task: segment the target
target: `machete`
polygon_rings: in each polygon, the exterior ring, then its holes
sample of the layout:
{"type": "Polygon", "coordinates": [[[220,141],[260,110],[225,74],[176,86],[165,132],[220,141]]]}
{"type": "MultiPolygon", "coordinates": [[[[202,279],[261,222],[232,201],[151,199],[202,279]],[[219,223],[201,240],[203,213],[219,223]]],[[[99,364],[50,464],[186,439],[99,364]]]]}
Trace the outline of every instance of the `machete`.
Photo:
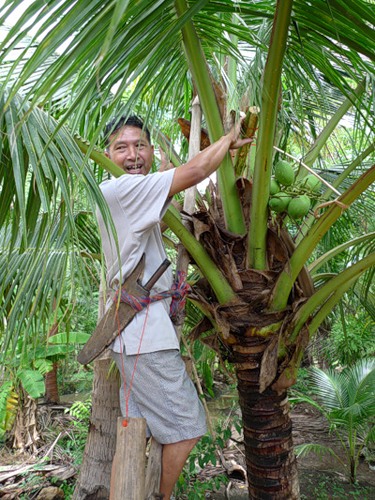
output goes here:
{"type": "MultiPolygon", "coordinates": [[[[128,303],[114,301],[111,305],[98,324],[93,333],[77,357],[78,362],[85,365],[92,361],[106,349],[115,339],[119,333],[127,326],[137,313],[128,303]]],[[[137,297],[149,296],[151,290],[157,281],[170,265],[170,262],[166,258],[163,262],[150,278],[145,285],[141,285],[145,264],[145,256],[144,254],[134,270],[124,282],[123,287],[130,294],[137,297]]]]}

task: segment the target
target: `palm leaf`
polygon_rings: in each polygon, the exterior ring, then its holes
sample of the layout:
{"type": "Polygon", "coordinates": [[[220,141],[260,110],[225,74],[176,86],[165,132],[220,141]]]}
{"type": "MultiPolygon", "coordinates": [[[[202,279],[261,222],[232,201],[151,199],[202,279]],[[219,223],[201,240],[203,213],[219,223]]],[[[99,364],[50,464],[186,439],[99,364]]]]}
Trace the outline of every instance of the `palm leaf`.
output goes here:
{"type": "Polygon", "coordinates": [[[318,390],[317,397],[321,405],[329,411],[337,408],[341,408],[345,403],[345,395],[341,382],[340,384],[341,374],[336,373],[331,370],[326,372],[317,368],[311,368],[311,379],[315,389],[318,390]]]}
{"type": "MultiPolygon", "coordinates": [[[[184,22],[192,17],[210,65],[216,67],[217,54],[235,54],[239,61],[243,59],[229,40],[228,34],[237,35],[243,47],[257,47],[265,53],[268,43],[257,39],[257,33],[264,22],[270,26],[274,6],[264,1],[248,2],[192,2],[190,10],[184,19],[176,20],[172,1],[154,2],[149,1],[107,2],[90,2],[89,6],[82,7],[71,0],[66,0],[50,15],[56,3],[51,1],[48,9],[44,8],[44,2],[37,0],[25,12],[21,19],[9,32],[2,45],[4,60],[26,35],[25,24],[36,11],[41,25],[36,36],[44,41],[29,58],[24,54],[10,72],[24,64],[24,69],[18,74],[13,93],[22,88],[48,58],[54,58],[56,50],[63,41],[70,40],[68,45],[29,88],[27,96],[34,96],[34,102],[53,98],[71,81],[68,117],[75,113],[76,123],[93,104],[107,107],[106,116],[111,115],[121,102],[123,92],[134,83],[133,92],[127,107],[133,106],[138,98],[145,95],[144,91],[153,89],[152,103],[160,104],[160,96],[168,95],[171,103],[173,96],[182,95],[186,79],[186,64],[179,46],[180,36],[179,31],[184,22]],[[226,22],[233,13],[240,19],[239,23],[226,22]],[[118,91],[111,97],[111,88],[118,84],[118,91]],[[225,26],[223,31],[223,15],[227,16],[225,26]],[[116,19],[115,12],[123,14],[116,19]]],[[[334,6],[315,0],[306,8],[305,1],[294,1],[293,21],[287,59],[286,71],[295,69],[298,57],[304,67],[314,68],[345,92],[350,91],[344,77],[350,70],[352,79],[371,71],[371,55],[366,60],[361,54],[374,54],[372,43],[364,34],[374,22],[374,13],[365,1],[359,2],[364,21],[346,14],[351,10],[338,1],[334,6]],[[307,14],[310,8],[314,16],[307,14]]],[[[8,9],[3,9],[2,23],[19,2],[8,2],[8,9]]]]}
{"type": "Polygon", "coordinates": [[[105,219],[109,221],[108,211],[94,177],[91,167],[66,129],[61,126],[57,132],[58,123],[39,108],[31,109],[17,94],[7,109],[2,108],[0,119],[3,139],[0,151],[0,184],[3,188],[0,193],[1,250],[0,255],[1,295],[0,310],[7,319],[2,355],[6,352],[10,343],[15,347],[21,330],[32,333],[33,329],[45,331],[47,318],[54,315],[52,305],[54,297],[59,308],[63,293],[69,293],[74,304],[75,285],[66,281],[66,287],[61,285],[63,279],[74,270],[75,278],[83,288],[92,291],[88,276],[94,276],[97,271],[95,263],[101,253],[96,226],[90,214],[80,209],[91,205],[91,210],[101,209],[105,219]],[[81,259],[81,254],[90,257],[90,265],[87,260],[81,259]],[[27,120],[20,119],[27,113],[27,120]],[[40,315],[34,315],[37,307],[40,315]]]}
{"type": "Polygon", "coordinates": [[[333,449],[328,446],[317,444],[302,444],[296,446],[295,449],[297,457],[303,457],[311,453],[315,454],[316,456],[321,457],[325,455],[330,455],[337,459],[341,463],[343,463],[341,459],[333,449]]]}
{"type": "Polygon", "coordinates": [[[375,394],[374,390],[375,384],[375,360],[370,358],[371,359],[364,359],[357,363],[348,371],[347,379],[348,395],[349,393],[350,411],[353,407],[353,413],[357,414],[362,417],[362,414],[375,416],[375,394]]]}

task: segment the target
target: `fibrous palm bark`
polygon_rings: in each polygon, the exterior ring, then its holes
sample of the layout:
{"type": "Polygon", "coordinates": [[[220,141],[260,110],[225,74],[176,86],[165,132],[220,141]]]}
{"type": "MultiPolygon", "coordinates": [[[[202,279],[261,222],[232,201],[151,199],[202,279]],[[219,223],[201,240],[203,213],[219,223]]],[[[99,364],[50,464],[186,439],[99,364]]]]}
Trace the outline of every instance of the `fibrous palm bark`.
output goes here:
{"type": "Polygon", "coordinates": [[[85,449],[83,462],[73,497],[74,500],[105,500],[109,499],[111,470],[112,462],[116,446],[116,432],[117,418],[120,414],[118,393],[119,389],[119,380],[115,372],[108,376],[111,358],[101,358],[94,363],[94,376],[92,398],[92,412],[88,437],[85,449]]]}

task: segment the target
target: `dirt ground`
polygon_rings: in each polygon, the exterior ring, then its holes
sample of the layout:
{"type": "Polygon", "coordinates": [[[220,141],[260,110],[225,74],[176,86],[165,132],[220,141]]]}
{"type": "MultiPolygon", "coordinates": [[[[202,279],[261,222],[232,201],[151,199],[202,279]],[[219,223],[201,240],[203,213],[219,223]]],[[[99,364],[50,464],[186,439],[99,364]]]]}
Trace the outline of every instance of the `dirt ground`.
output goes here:
{"type": "MultiPolygon", "coordinates": [[[[347,480],[343,470],[336,460],[326,455],[321,458],[311,454],[298,459],[301,500],[339,500],[348,499],[375,500],[375,470],[370,468],[369,464],[362,459],[358,471],[358,485],[355,489],[347,480]]],[[[201,494],[195,499],[230,500],[244,500],[248,498],[243,448],[240,435],[233,435],[234,440],[230,440],[223,454],[223,460],[227,465],[226,469],[221,465],[206,467],[200,472],[198,480],[205,484],[219,475],[229,473],[229,483],[215,493],[201,489],[201,494]],[[227,466],[232,463],[232,470],[227,466]]],[[[328,434],[326,422],[314,409],[301,405],[294,408],[292,414],[294,444],[313,443],[325,444],[334,448],[338,453],[342,453],[339,446],[332,436],[328,434]]],[[[9,500],[19,498],[19,491],[24,491],[21,485],[22,476],[26,473],[21,466],[16,476],[0,482],[0,497],[9,500]]],[[[67,478],[74,483],[77,472],[74,468],[58,462],[44,466],[44,470],[39,472],[45,477],[49,475],[58,476],[67,478]]],[[[3,450],[0,454],[0,466],[15,463],[10,455],[4,463],[3,450]]],[[[35,492],[31,497],[22,495],[23,499],[36,498],[35,492]]],[[[34,492],[38,490],[37,485],[29,490],[34,492]]],[[[0,468],[2,475],[7,476],[6,472],[0,468]]],[[[60,418],[67,418],[62,412],[60,418]]],[[[176,500],[183,500],[184,497],[177,497],[176,500]]],[[[69,500],[70,495],[64,497],[69,500]]]]}

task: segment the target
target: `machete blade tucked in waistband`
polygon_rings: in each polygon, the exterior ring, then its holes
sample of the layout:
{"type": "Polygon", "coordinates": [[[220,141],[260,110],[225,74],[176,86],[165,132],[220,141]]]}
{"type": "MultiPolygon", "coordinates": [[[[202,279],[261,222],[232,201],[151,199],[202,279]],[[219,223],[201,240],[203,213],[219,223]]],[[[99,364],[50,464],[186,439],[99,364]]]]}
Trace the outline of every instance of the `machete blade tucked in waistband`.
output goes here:
{"type": "MultiPolygon", "coordinates": [[[[78,362],[84,365],[89,363],[102,353],[115,339],[118,334],[127,326],[138,312],[126,303],[114,301],[99,322],[93,333],[77,357],[78,362]]],[[[170,262],[166,259],[150,278],[146,284],[142,286],[141,281],[144,272],[145,262],[145,256],[144,254],[134,270],[125,281],[122,287],[131,295],[138,297],[150,296],[149,295],[151,289],[170,264],[170,262]]]]}

